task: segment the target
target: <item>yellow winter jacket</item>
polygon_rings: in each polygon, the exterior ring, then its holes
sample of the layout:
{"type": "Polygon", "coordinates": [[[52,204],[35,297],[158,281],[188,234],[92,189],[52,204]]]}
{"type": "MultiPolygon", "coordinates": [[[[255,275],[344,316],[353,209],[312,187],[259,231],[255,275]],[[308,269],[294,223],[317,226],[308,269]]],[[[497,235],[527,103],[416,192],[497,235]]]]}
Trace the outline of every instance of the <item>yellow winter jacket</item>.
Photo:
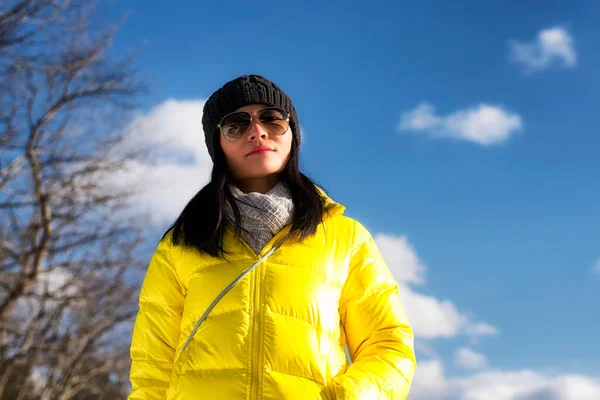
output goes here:
{"type": "Polygon", "coordinates": [[[315,235],[301,242],[289,239],[263,263],[237,283],[212,310],[182,354],[182,348],[194,326],[209,305],[229,283],[271,248],[291,227],[286,227],[257,254],[229,229],[223,238],[227,261],[170,245],[170,233],[159,243],[149,265],[141,291],[131,347],[132,364],[130,374],[132,389],[128,399],[299,400],[359,400],[406,399],[416,367],[412,331],[398,296],[398,287],[369,232],[358,222],[343,215],[344,207],[335,203],[315,235]],[[347,362],[345,350],[347,344],[352,363],[347,362]]]}

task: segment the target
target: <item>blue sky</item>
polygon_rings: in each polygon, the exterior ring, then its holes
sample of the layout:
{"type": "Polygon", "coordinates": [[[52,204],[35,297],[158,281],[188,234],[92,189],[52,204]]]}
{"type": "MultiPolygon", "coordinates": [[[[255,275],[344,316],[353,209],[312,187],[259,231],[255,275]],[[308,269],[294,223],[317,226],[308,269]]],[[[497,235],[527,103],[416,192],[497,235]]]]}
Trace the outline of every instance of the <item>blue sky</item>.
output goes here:
{"type": "MultiPolygon", "coordinates": [[[[198,168],[185,170],[187,178],[179,184],[181,196],[193,194],[204,181],[207,168],[200,122],[201,102],[223,83],[245,73],[259,73],[278,83],[294,99],[303,131],[302,163],[306,172],[348,208],[346,213],[365,224],[402,261],[391,263],[395,273],[407,262],[422,278],[404,281],[402,287],[417,294],[409,304],[439,307],[448,304],[470,323],[458,322],[445,334],[433,327],[416,329],[423,379],[416,383],[415,398],[440,398],[436,391],[454,390],[460,399],[470,399],[480,380],[498,375],[501,382],[522,371],[534,374],[528,381],[543,380],[531,389],[565,398],[584,398],[553,385],[558,378],[574,375],[600,390],[600,274],[593,271],[600,258],[600,141],[597,112],[600,107],[600,53],[598,49],[600,3],[590,1],[533,3],[465,1],[460,7],[449,2],[390,3],[306,2],[301,3],[184,2],[167,7],[163,1],[120,1],[111,5],[109,19],[131,12],[113,47],[119,55],[144,45],[138,65],[151,90],[142,98],[138,126],[155,129],[154,137],[184,137],[178,169],[191,161],[198,168]],[[495,328],[495,333],[473,334],[467,328],[481,322],[495,328]],[[468,351],[486,359],[480,362],[458,361],[468,351]],[[520,47],[525,54],[516,60],[515,49],[520,47]],[[434,377],[444,382],[426,388],[434,377]],[[199,148],[186,154],[185,145],[199,148]]],[[[171,213],[157,221],[148,242],[155,242],[188,198],[172,199],[171,213]]],[[[427,309],[408,309],[408,314],[427,314],[427,309]]],[[[528,395],[513,390],[515,398],[528,395]]]]}

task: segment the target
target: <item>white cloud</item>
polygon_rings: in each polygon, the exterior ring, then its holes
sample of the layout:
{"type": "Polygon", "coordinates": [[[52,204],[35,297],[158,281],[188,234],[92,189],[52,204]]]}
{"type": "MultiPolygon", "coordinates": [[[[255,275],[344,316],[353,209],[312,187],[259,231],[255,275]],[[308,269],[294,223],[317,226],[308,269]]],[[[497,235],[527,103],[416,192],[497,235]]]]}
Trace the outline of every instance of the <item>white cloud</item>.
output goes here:
{"type": "Polygon", "coordinates": [[[48,377],[49,375],[47,367],[33,367],[30,375],[34,393],[40,395],[48,381],[48,377]]]}
{"type": "Polygon", "coordinates": [[[400,282],[420,284],[424,283],[425,266],[421,262],[405,236],[400,237],[383,234],[379,234],[374,236],[377,244],[385,260],[394,270],[394,275],[400,282]]]}
{"type": "MultiPolygon", "coordinates": [[[[62,311],[65,312],[77,305],[77,301],[71,298],[81,293],[81,280],[66,268],[56,267],[50,270],[46,269],[40,270],[36,280],[26,295],[20,297],[10,312],[15,331],[22,332],[30,328],[32,323],[37,319],[37,322],[44,321],[56,307],[67,301],[69,306],[62,311]],[[42,307],[45,311],[41,317],[39,313],[42,307]]],[[[1,276],[5,281],[14,284],[19,277],[15,274],[1,276]]]]}
{"type": "Polygon", "coordinates": [[[449,338],[462,334],[475,337],[482,336],[489,336],[497,334],[497,329],[486,323],[474,321],[461,312],[448,300],[440,300],[434,297],[418,293],[411,288],[409,284],[424,285],[425,266],[419,259],[413,247],[404,236],[396,236],[380,234],[374,237],[380,250],[395,278],[400,284],[400,296],[409,319],[417,337],[424,339],[449,338]]]}
{"type": "Polygon", "coordinates": [[[435,108],[430,104],[424,101],[414,109],[402,114],[398,127],[400,131],[422,132],[436,138],[445,138],[473,142],[483,146],[499,144],[506,141],[509,137],[522,129],[522,120],[518,114],[508,111],[499,106],[495,106],[482,103],[478,106],[456,111],[451,114],[444,116],[435,115],[435,108]]]}
{"type": "Polygon", "coordinates": [[[448,300],[441,300],[434,297],[421,294],[416,292],[406,285],[401,285],[400,290],[400,295],[408,317],[417,336],[425,339],[446,338],[451,338],[461,334],[469,336],[493,336],[498,333],[496,329],[487,323],[481,323],[472,321],[469,317],[457,310],[453,303],[448,300]],[[488,329],[480,329],[481,325],[491,327],[488,329]]]}
{"type": "Polygon", "coordinates": [[[454,355],[455,357],[455,362],[460,366],[467,369],[482,369],[487,367],[488,361],[486,357],[482,354],[474,351],[468,348],[463,347],[457,350],[454,355]]]}
{"type": "Polygon", "coordinates": [[[465,378],[453,379],[451,385],[456,386],[460,394],[460,400],[479,400],[484,398],[491,400],[595,400],[600,398],[600,382],[594,378],[577,375],[548,376],[529,370],[520,371],[496,371],[484,373],[465,378]]]}
{"type": "Polygon", "coordinates": [[[76,285],[78,281],[70,271],[64,268],[53,268],[51,271],[45,270],[41,271],[34,290],[37,295],[43,295],[47,293],[53,294],[55,296],[71,296],[75,294],[77,289],[76,285]]]}
{"type": "Polygon", "coordinates": [[[409,319],[417,337],[430,339],[439,338],[448,338],[457,336],[468,322],[467,317],[459,312],[453,304],[447,300],[439,300],[435,297],[429,296],[414,292],[410,287],[401,284],[401,291],[400,296],[409,319]]]}
{"type": "Polygon", "coordinates": [[[579,375],[546,375],[530,370],[507,371],[497,370],[488,371],[465,377],[447,377],[443,364],[438,359],[420,361],[411,390],[410,398],[416,400],[560,400],[596,400],[600,398],[600,381],[595,378],[579,375]]]}
{"type": "Polygon", "coordinates": [[[438,354],[433,346],[433,342],[426,339],[421,339],[420,337],[416,337],[414,343],[416,352],[418,357],[424,356],[428,358],[438,358],[438,354]]]}
{"type": "Polygon", "coordinates": [[[566,67],[574,67],[577,63],[577,55],[574,46],[574,38],[562,27],[558,26],[542,30],[538,34],[536,40],[529,42],[512,41],[509,43],[511,51],[511,59],[515,62],[522,65],[527,73],[548,68],[555,64],[560,64],[566,67]]]}
{"type": "Polygon", "coordinates": [[[212,163],[204,142],[204,135],[201,121],[204,100],[174,100],[170,99],[151,109],[147,114],[140,115],[134,119],[126,133],[124,144],[125,150],[145,149],[146,155],[143,162],[129,162],[123,170],[105,177],[107,187],[114,189],[136,187],[136,194],[131,200],[132,212],[148,212],[152,218],[152,222],[159,224],[172,222],[195,193],[209,181],[212,163]]]}
{"type": "Polygon", "coordinates": [[[418,362],[417,368],[415,376],[413,380],[409,397],[412,400],[441,400],[450,398],[449,389],[449,383],[445,375],[444,367],[439,360],[425,360],[418,362]]]}
{"type": "Polygon", "coordinates": [[[489,324],[484,322],[479,322],[481,323],[470,324],[466,329],[467,334],[473,336],[493,336],[498,334],[498,329],[493,326],[489,324]]]}

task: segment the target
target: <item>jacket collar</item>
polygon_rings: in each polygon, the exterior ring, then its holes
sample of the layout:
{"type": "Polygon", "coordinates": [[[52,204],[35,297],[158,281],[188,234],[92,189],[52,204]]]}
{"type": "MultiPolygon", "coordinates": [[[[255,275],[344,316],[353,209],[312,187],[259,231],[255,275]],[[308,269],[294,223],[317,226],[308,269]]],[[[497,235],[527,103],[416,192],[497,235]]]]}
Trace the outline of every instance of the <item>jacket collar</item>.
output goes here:
{"type": "Polygon", "coordinates": [[[344,214],[346,208],[342,204],[335,201],[325,193],[323,189],[317,186],[316,186],[318,191],[325,200],[325,208],[327,209],[323,217],[324,220],[331,217],[344,214]]]}

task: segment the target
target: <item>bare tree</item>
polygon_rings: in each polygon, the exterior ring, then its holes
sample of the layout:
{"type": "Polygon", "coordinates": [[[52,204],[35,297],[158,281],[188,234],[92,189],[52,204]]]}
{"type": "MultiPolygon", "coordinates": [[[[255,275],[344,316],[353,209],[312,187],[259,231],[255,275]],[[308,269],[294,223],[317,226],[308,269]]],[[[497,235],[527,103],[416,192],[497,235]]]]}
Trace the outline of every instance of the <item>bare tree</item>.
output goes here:
{"type": "Polygon", "coordinates": [[[129,59],[116,60],[107,53],[116,29],[94,29],[94,8],[84,0],[11,0],[0,3],[0,398],[35,399],[103,398],[124,390],[129,359],[128,349],[130,326],[137,310],[134,273],[144,267],[134,256],[140,240],[139,221],[133,221],[124,211],[132,191],[117,190],[106,183],[112,174],[117,174],[139,155],[123,148],[123,129],[138,93],[141,89],[129,59]]]}

